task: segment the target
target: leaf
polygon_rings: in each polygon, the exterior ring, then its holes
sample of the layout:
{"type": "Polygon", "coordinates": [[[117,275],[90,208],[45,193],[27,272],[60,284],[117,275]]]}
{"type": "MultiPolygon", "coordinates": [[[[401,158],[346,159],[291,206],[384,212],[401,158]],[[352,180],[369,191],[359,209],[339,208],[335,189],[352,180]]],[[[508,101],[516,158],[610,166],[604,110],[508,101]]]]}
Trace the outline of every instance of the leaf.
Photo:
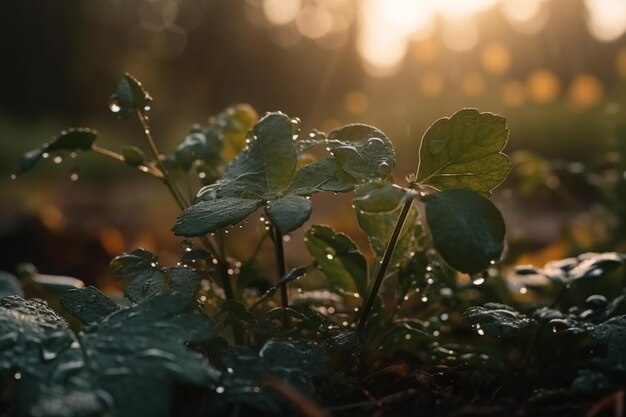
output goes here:
{"type": "Polygon", "coordinates": [[[179,214],[172,229],[176,235],[190,237],[203,235],[214,232],[226,226],[241,222],[263,204],[263,200],[257,199],[230,197],[225,197],[207,201],[201,201],[189,207],[179,214]]]}
{"type": "Polygon", "coordinates": [[[189,171],[192,165],[196,161],[203,161],[210,165],[218,165],[221,161],[221,152],[223,145],[222,141],[218,133],[215,129],[205,129],[201,131],[193,131],[189,133],[181,144],[177,148],[174,154],[176,159],[185,171],[189,171]]]}
{"type": "Polygon", "coordinates": [[[125,289],[124,294],[130,301],[136,302],[153,296],[160,293],[166,278],[166,274],[157,267],[156,259],[152,253],[143,249],[134,249],[133,251],[123,254],[113,259],[110,264],[114,272],[118,277],[130,279],[125,289]]]}
{"type": "Polygon", "coordinates": [[[594,326],[590,333],[594,344],[604,346],[606,349],[593,349],[597,352],[602,352],[601,355],[592,360],[593,364],[600,369],[613,373],[618,373],[622,375],[626,372],[626,351],[623,349],[626,344],[626,314],[612,318],[601,324],[594,326]]]}
{"type": "Polygon", "coordinates": [[[145,164],[144,153],[138,147],[134,146],[125,146],[120,149],[120,153],[124,158],[124,162],[129,165],[133,167],[137,167],[145,164]]]}
{"type": "Polygon", "coordinates": [[[20,282],[12,275],[4,271],[0,271],[0,298],[8,296],[15,295],[23,297],[24,295],[20,282]]]}
{"type": "Polygon", "coordinates": [[[365,212],[387,212],[395,210],[400,204],[406,193],[404,189],[396,185],[378,180],[368,182],[359,186],[356,191],[353,200],[354,205],[365,212]]]}
{"type": "Polygon", "coordinates": [[[367,264],[365,258],[356,245],[348,236],[342,233],[338,233],[328,226],[315,225],[305,233],[305,243],[307,248],[334,288],[340,292],[357,293],[364,297],[367,292],[367,264]]]}
{"type": "Polygon", "coordinates": [[[507,141],[509,131],[504,118],[490,113],[480,113],[474,109],[462,109],[449,118],[438,119],[425,133],[420,147],[417,181],[422,184],[430,185],[440,190],[455,189],[459,188],[471,190],[486,195],[506,178],[511,168],[510,160],[501,152],[507,141]]]}
{"type": "Polygon", "coordinates": [[[61,305],[68,311],[84,323],[88,324],[100,321],[122,307],[120,306],[93,286],[89,286],[84,288],[69,290],[65,292],[60,300],[61,305]]]}
{"type": "Polygon", "coordinates": [[[623,258],[619,253],[613,252],[598,253],[588,252],[577,256],[548,262],[540,272],[551,280],[566,283],[570,283],[591,278],[597,278],[605,275],[620,267],[623,263],[623,258]]]}
{"type": "Polygon", "coordinates": [[[392,144],[384,133],[374,127],[362,124],[352,124],[341,127],[330,132],[328,136],[329,140],[328,144],[341,169],[350,175],[362,179],[374,179],[378,178],[385,179],[390,176],[395,165],[395,152],[392,144]]]}
{"type": "Polygon", "coordinates": [[[313,395],[315,391],[313,378],[327,374],[326,356],[324,349],[313,342],[308,340],[286,340],[270,339],[265,344],[257,354],[245,347],[237,347],[222,359],[227,372],[223,373],[219,385],[219,390],[211,402],[210,415],[221,414],[236,404],[244,404],[255,409],[266,412],[272,415],[288,415],[291,411],[284,399],[260,383],[260,377],[265,374],[272,375],[287,384],[295,387],[306,394],[313,395]]]}
{"type": "MultiPolygon", "coordinates": [[[[355,209],[356,216],[359,227],[367,236],[370,246],[377,257],[382,257],[385,251],[401,209],[399,208],[391,212],[369,213],[356,208],[355,209]]],[[[393,265],[406,263],[410,258],[410,252],[414,251],[416,244],[414,237],[416,225],[418,214],[416,209],[412,207],[408,214],[399,239],[389,264],[393,265]]]]}
{"type": "Polygon", "coordinates": [[[145,112],[149,110],[152,102],[152,98],[139,81],[127,73],[119,82],[117,86],[116,91],[111,97],[110,102],[110,108],[112,112],[117,114],[121,118],[125,118],[131,115],[136,111],[145,112]]]}
{"type": "Polygon", "coordinates": [[[220,306],[220,311],[216,317],[216,318],[224,321],[224,326],[230,323],[234,320],[250,324],[255,324],[256,320],[254,316],[250,313],[246,307],[242,302],[235,300],[227,300],[220,306]],[[225,315],[226,319],[219,317],[225,315]]]}
{"type": "Polygon", "coordinates": [[[481,335],[484,334],[491,336],[510,336],[519,334],[534,325],[534,321],[523,314],[506,305],[495,303],[487,303],[481,307],[470,307],[463,315],[467,322],[472,325],[481,335]]]}
{"type": "Polygon", "coordinates": [[[192,300],[196,299],[204,274],[202,271],[194,268],[182,266],[178,266],[165,269],[169,279],[169,285],[173,293],[182,295],[185,299],[192,300]]]}
{"type": "Polygon", "coordinates": [[[503,248],[503,241],[505,233],[505,225],[499,210],[487,199],[469,190],[456,189],[444,191],[429,195],[426,199],[425,207],[427,220],[433,240],[434,247],[449,265],[457,270],[471,274],[481,272],[491,264],[500,258],[503,248]]]}
{"type": "Polygon", "coordinates": [[[246,144],[245,140],[249,131],[258,120],[258,114],[249,104],[236,104],[210,119],[210,124],[219,128],[223,135],[224,143],[224,159],[227,161],[231,160],[245,148],[246,144]]]}
{"type": "Polygon", "coordinates": [[[97,136],[97,131],[86,128],[73,128],[61,132],[52,142],[45,144],[38,148],[25,153],[20,160],[18,169],[13,174],[18,175],[26,172],[33,168],[47,153],[58,151],[66,151],[91,150],[97,136]]]}
{"type": "Polygon", "coordinates": [[[295,175],[287,190],[291,193],[299,195],[309,195],[320,191],[345,192],[352,190],[357,180],[353,177],[341,169],[334,158],[328,158],[303,166],[295,175]]]}
{"type": "Polygon", "coordinates": [[[219,188],[218,195],[224,197],[266,198],[266,194],[275,193],[284,189],[289,185],[296,169],[297,158],[292,135],[292,126],[289,117],[281,113],[269,113],[260,120],[254,127],[251,132],[249,148],[245,150],[228,165],[224,174],[223,185],[219,188]]]}
{"type": "Polygon", "coordinates": [[[296,229],[309,219],[312,209],[312,202],[308,199],[304,197],[295,195],[287,195],[276,200],[270,201],[266,208],[266,212],[271,221],[283,235],[296,229]]]}

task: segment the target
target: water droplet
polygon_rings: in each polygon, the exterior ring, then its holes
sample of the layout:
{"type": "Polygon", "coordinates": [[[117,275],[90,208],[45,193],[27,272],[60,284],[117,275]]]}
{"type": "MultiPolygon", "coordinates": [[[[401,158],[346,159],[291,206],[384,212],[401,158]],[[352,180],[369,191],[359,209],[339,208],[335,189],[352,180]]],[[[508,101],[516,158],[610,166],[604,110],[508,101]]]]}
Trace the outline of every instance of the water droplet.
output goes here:
{"type": "Polygon", "coordinates": [[[15,380],[20,380],[22,378],[22,374],[19,372],[15,372],[14,377],[15,380]]]}
{"type": "Polygon", "coordinates": [[[56,164],[59,164],[63,162],[63,157],[60,155],[58,155],[53,158],[53,162],[56,164]]]}
{"type": "Polygon", "coordinates": [[[384,147],[385,143],[381,138],[374,137],[367,139],[366,147],[369,149],[376,150],[381,149],[384,147]]]}
{"type": "Polygon", "coordinates": [[[10,180],[15,180],[17,178],[17,174],[11,174],[10,178],[12,179],[10,180]]]}
{"type": "Polygon", "coordinates": [[[283,235],[283,242],[290,242],[291,240],[291,236],[289,235],[283,235]]]}
{"type": "Polygon", "coordinates": [[[150,266],[153,268],[157,267],[158,264],[155,262],[151,262],[150,266]]]}
{"type": "Polygon", "coordinates": [[[49,158],[50,154],[48,152],[44,152],[42,155],[42,158],[45,159],[49,158]]]}
{"type": "Polygon", "coordinates": [[[79,179],[79,168],[77,167],[75,167],[70,170],[69,177],[71,181],[78,181],[79,179]]]}
{"type": "Polygon", "coordinates": [[[146,112],[151,110],[151,107],[150,103],[147,103],[144,107],[144,111],[146,112]]]}
{"type": "Polygon", "coordinates": [[[216,388],[216,393],[220,394],[224,393],[225,389],[223,386],[219,386],[217,387],[216,388]]]}
{"type": "Polygon", "coordinates": [[[485,282],[485,278],[481,276],[481,277],[474,278],[472,281],[473,284],[477,286],[481,285],[485,282]]]}
{"type": "Polygon", "coordinates": [[[407,333],[404,338],[406,339],[404,340],[411,340],[412,336],[411,334],[407,333]]]}
{"type": "Polygon", "coordinates": [[[77,151],[72,151],[70,154],[70,158],[75,159],[77,157],[78,153],[77,151]]]}
{"type": "Polygon", "coordinates": [[[447,321],[449,318],[449,314],[447,313],[442,313],[440,316],[440,320],[443,321],[447,321]]]}
{"type": "Polygon", "coordinates": [[[428,301],[428,297],[427,296],[423,296],[421,299],[421,301],[425,303],[426,302],[428,301]]]}
{"type": "Polygon", "coordinates": [[[328,253],[327,252],[326,257],[329,260],[333,260],[334,258],[334,256],[332,254],[328,253]]]}
{"type": "Polygon", "coordinates": [[[109,108],[111,112],[115,113],[119,113],[121,111],[121,107],[118,100],[117,96],[113,95],[110,100],[109,104],[109,108]]]}
{"type": "Polygon", "coordinates": [[[526,294],[528,291],[526,287],[521,287],[519,290],[520,294],[526,294]]]}
{"type": "Polygon", "coordinates": [[[180,244],[181,250],[183,253],[187,253],[192,251],[193,247],[193,243],[192,241],[188,239],[183,239],[180,244]]]}
{"type": "Polygon", "coordinates": [[[478,335],[482,336],[486,335],[485,334],[484,330],[480,327],[480,324],[477,324],[476,326],[476,330],[478,334],[478,335]]]}

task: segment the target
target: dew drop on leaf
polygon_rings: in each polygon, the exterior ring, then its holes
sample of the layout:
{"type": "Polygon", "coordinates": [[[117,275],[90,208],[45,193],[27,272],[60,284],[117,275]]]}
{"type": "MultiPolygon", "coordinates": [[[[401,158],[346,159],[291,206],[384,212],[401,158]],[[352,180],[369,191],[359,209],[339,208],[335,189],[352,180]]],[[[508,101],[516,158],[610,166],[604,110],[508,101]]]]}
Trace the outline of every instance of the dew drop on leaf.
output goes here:
{"type": "Polygon", "coordinates": [[[63,162],[63,157],[60,155],[58,155],[53,158],[53,162],[56,164],[59,164],[63,162]]]}
{"type": "Polygon", "coordinates": [[[10,180],[14,180],[18,177],[17,176],[16,174],[11,174],[10,178],[12,179],[10,180]]]}
{"type": "Polygon", "coordinates": [[[368,139],[366,144],[367,148],[374,150],[380,149],[384,148],[385,143],[382,139],[375,137],[371,137],[373,138],[368,139]]]}
{"type": "Polygon", "coordinates": [[[121,111],[121,107],[118,99],[115,95],[111,97],[109,104],[109,109],[114,113],[118,113],[121,111]]]}
{"type": "Polygon", "coordinates": [[[50,154],[48,152],[44,152],[42,155],[42,158],[45,159],[49,158],[50,154]]]}

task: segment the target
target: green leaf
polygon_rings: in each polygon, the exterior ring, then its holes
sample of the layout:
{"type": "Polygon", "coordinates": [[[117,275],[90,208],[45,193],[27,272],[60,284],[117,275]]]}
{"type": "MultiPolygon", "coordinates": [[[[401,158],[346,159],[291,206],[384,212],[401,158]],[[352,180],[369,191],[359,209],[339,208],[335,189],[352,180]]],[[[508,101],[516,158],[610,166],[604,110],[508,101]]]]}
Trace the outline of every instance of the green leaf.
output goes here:
{"type": "Polygon", "coordinates": [[[288,189],[288,192],[299,195],[309,195],[320,191],[343,192],[351,191],[358,181],[353,177],[341,169],[334,158],[327,158],[304,166],[296,173],[288,189]]]}
{"type": "Polygon", "coordinates": [[[395,152],[392,144],[385,134],[374,127],[362,124],[354,124],[341,127],[330,132],[328,136],[329,140],[328,144],[341,169],[350,175],[362,179],[373,179],[380,178],[385,179],[390,176],[395,165],[395,152]]]}
{"type": "Polygon", "coordinates": [[[91,150],[97,136],[97,131],[86,128],[73,128],[61,132],[52,142],[44,144],[39,148],[30,151],[24,154],[20,160],[18,168],[14,174],[18,175],[28,171],[34,167],[45,155],[51,152],[68,151],[87,150],[91,150]]]}
{"type": "Polygon", "coordinates": [[[93,286],[89,286],[84,288],[69,290],[65,292],[60,300],[61,305],[68,311],[83,322],[88,324],[100,321],[122,307],[120,306],[93,286]]]}
{"type": "Polygon", "coordinates": [[[495,303],[488,303],[481,307],[470,307],[463,315],[467,322],[473,326],[480,335],[486,334],[492,336],[509,336],[516,335],[525,330],[533,326],[535,322],[523,314],[506,305],[495,303]]]}
{"type": "Polygon", "coordinates": [[[198,269],[182,266],[178,266],[165,269],[169,279],[169,284],[173,293],[182,295],[185,299],[194,300],[197,298],[197,294],[200,288],[204,273],[198,269]]]}
{"type": "Polygon", "coordinates": [[[246,307],[242,302],[235,300],[227,300],[221,305],[219,314],[215,318],[216,321],[219,320],[223,322],[223,325],[227,325],[233,321],[238,321],[250,324],[255,324],[256,320],[254,316],[250,313],[246,307]]]}
{"type": "Polygon", "coordinates": [[[141,165],[145,165],[144,154],[142,150],[135,146],[125,146],[120,149],[120,153],[124,158],[124,162],[132,167],[136,167],[141,165]]]}
{"type": "Polygon", "coordinates": [[[568,284],[577,281],[593,278],[598,278],[606,275],[619,267],[623,264],[623,258],[619,253],[615,252],[595,253],[590,252],[581,254],[576,257],[567,258],[548,262],[540,272],[551,280],[568,284]]]}
{"type": "Polygon", "coordinates": [[[386,212],[395,210],[400,204],[406,193],[406,191],[400,187],[390,183],[377,180],[368,182],[358,187],[353,198],[353,202],[358,209],[368,212],[386,212]]]}
{"type": "Polygon", "coordinates": [[[145,112],[150,110],[152,98],[139,81],[127,73],[119,82],[117,86],[116,91],[111,97],[110,102],[110,108],[112,112],[117,114],[121,118],[125,118],[131,115],[136,111],[145,112]]]}
{"type": "Polygon", "coordinates": [[[417,179],[419,183],[429,185],[441,190],[460,188],[467,189],[486,195],[506,178],[511,168],[510,160],[501,152],[506,143],[509,132],[504,118],[488,113],[480,113],[474,109],[462,109],[449,118],[438,119],[426,132],[421,142],[417,179]]]}
{"type": "Polygon", "coordinates": [[[279,199],[270,201],[266,208],[266,212],[271,221],[283,235],[296,229],[309,219],[312,209],[312,202],[307,198],[300,196],[289,194],[279,199]]]}
{"type": "Polygon", "coordinates": [[[367,261],[356,245],[348,236],[342,233],[338,233],[328,226],[315,225],[305,233],[305,243],[307,248],[334,288],[340,292],[357,293],[364,297],[367,292],[367,261]]]}
{"type": "Polygon", "coordinates": [[[273,296],[277,292],[279,288],[285,285],[298,279],[304,275],[308,269],[308,267],[301,267],[293,269],[287,273],[273,286],[268,289],[259,299],[252,308],[253,308],[264,301],[273,296]]]}
{"type": "Polygon", "coordinates": [[[12,295],[15,295],[23,297],[24,295],[20,282],[12,275],[4,271],[0,271],[0,298],[12,295]]]}
{"type": "Polygon", "coordinates": [[[221,152],[223,145],[222,139],[215,129],[206,129],[202,131],[194,131],[190,132],[181,144],[177,148],[174,154],[176,159],[185,171],[189,171],[192,165],[195,161],[203,161],[212,166],[219,164],[221,161],[221,152]]]}
{"type": "MultiPolygon", "coordinates": [[[[367,235],[368,241],[375,255],[380,258],[384,253],[399,215],[401,208],[395,210],[390,212],[369,213],[355,207],[356,218],[360,229],[367,235]]],[[[410,252],[415,251],[415,230],[418,213],[416,209],[412,207],[409,212],[391,260],[390,265],[394,266],[399,263],[404,265],[410,258],[410,252]]]]}
{"type": "Polygon", "coordinates": [[[110,264],[117,277],[129,279],[123,295],[133,302],[138,302],[142,300],[156,295],[160,293],[166,278],[166,274],[161,269],[157,267],[157,261],[153,254],[143,249],[137,249],[119,256],[113,259],[110,264]]]}
{"type": "Polygon", "coordinates": [[[448,264],[459,271],[471,274],[481,272],[500,258],[503,248],[503,241],[505,233],[505,225],[499,210],[486,198],[469,190],[455,189],[432,194],[427,197],[425,206],[428,225],[432,236],[434,247],[448,264]]]}
{"type": "Polygon", "coordinates": [[[207,201],[201,201],[189,207],[179,214],[172,230],[176,235],[190,237],[203,235],[214,232],[226,226],[240,222],[253,212],[264,203],[262,200],[232,197],[225,197],[207,201]]]}
{"type": "Polygon", "coordinates": [[[295,172],[297,160],[296,152],[293,142],[292,124],[289,117],[281,113],[269,113],[260,120],[251,131],[249,147],[230,163],[226,169],[218,194],[221,197],[269,198],[268,194],[276,193],[285,189],[290,183],[295,172]]]}

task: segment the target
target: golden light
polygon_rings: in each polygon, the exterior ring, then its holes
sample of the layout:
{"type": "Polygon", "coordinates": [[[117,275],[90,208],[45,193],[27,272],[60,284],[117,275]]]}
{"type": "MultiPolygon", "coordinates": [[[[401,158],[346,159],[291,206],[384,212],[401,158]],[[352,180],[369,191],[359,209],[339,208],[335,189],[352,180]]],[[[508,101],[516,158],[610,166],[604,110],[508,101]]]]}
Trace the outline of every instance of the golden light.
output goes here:
{"type": "Polygon", "coordinates": [[[330,12],[324,8],[312,6],[308,6],[300,11],[296,19],[296,25],[302,35],[311,39],[317,39],[326,35],[331,31],[333,24],[333,18],[330,12]]]}
{"type": "Polygon", "coordinates": [[[468,51],[475,47],[478,42],[478,30],[475,23],[472,20],[464,18],[456,18],[452,19],[446,19],[445,24],[442,29],[443,33],[442,34],[444,44],[451,50],[459,52],[468,51]]]}
{"type": "Polygon", "coordinates": [[[350,113],[357,114],[363,113],[367,109],[369,102],[367,97],[363,91],[355,90],[350,92],[345,96],[344,100],[344,104],[346,108],[350,113]]]}
{"type": "Polygon", "coordinates": [[[623,0],[584,0],[588,10],[587,24],[590,32],[596,39],[607,42],[615,40],[626,32],[626,2],[623,0]]]}
{"type": "Polygon", "coordinates": [[[509,81],[504,84],[501,89],[501,98],[505,104],[513,107],[521,105],[525,103],[526,99],[526,92],[524,86],[521,82],[517,81],[509,81]]]}
{"type": "Polygon", "coordinates": [[[420,63],[430,63],[435,62],[439,54],[439,49],[438,45],[434,41],[428,40],[420,41],[414,43],[412,49],[412,54],[415,60],[420,63]]]}
{"type": "Polygon", "coordinates": [[[511,54],[505,45],[499,42],[491,42],[482,49],[481,56],[481,62],[484,69],[488,72],[494,74],[501,74],[505,72],[510,68],[511,62],[511,54]]]}
{"type": "Polygon", "coordinates": [[[570,86],[568,94],[568,104],[573,108],[577,110],[584,110],[592,107],[600,103],[604,93],[604,89],[601,82],[596,76],[589,74],[582,74],[575,77],[570,86]]]}
{"type": "Polygon", "coordinates": [[[426,96],[430,97],[434,97],[440,94],[443,89],[445,81],[442,75],[434,71],[430,71],[425,73],[419,78],[418,82],[420,91],[426,96]]]}
{"type": "Polygon", "coordinates": [[[470,97],[475,97],[479,96],[484,92],[485,86],[485,82],[482,76],[478,73],[469,73],[463,77],[461,84],[461,88],[464,93],[465,94],[470,97]]]}
{"type": "Polygon", "coordinates": [[[547,103],[556,99],[560,92],[560,83],[558,77],[550,71],[546,70],[534,70],[529,76],[527,82],[527,88],[528,94],[531,100],[538,103],[547,103]]]}
{"type": "Polygon", "coordinates": [[[262,7],[265,16],[269,22],[278,25],[283,25],[291,22],[297,17],[301,7],[301,0],[264,0],[262,7]]]}

